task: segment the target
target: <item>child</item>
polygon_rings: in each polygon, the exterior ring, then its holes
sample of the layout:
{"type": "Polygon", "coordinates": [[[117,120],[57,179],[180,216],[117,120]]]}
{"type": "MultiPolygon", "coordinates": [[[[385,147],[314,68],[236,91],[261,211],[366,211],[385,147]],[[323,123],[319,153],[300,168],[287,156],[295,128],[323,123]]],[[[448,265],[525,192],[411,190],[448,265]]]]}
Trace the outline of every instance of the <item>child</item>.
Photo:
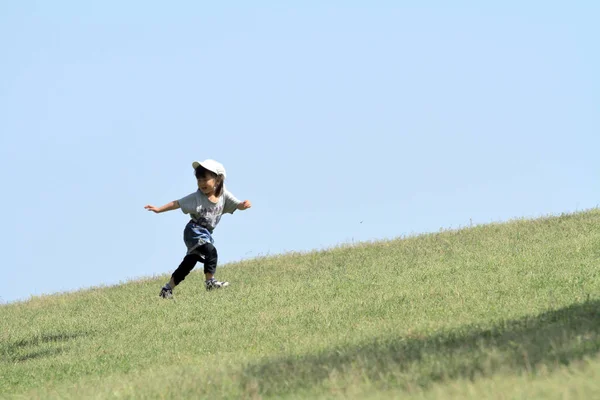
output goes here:
{"type": "Polygon", "coordinates": [[[172,290],[185,278],[198,262],[202,262],[204,266],[205,281],[206,291],[226,287],[230,283],[217,281],[214,277],[218,258],[217,251],[213,244],[212,233],[224,213],[232,213],[236,210],[245,210],[251,207],[250,200],[240,201],[225,189],[224,184],[226,173],[222,164],[210,159],[202,162],[193,162],[192,165],[194,169],[198,187],[197,191],[187,196],[159,207],[146,204],[145,209],[156,213],[160,213],[181,208],[183,213],[190,214],[191,218],[184,230],[184,241],[188,249],[187,254],[179,266],[172,275],[170,280],[161,290],[160,297],[168,299],[173,297],[172,290]]]}

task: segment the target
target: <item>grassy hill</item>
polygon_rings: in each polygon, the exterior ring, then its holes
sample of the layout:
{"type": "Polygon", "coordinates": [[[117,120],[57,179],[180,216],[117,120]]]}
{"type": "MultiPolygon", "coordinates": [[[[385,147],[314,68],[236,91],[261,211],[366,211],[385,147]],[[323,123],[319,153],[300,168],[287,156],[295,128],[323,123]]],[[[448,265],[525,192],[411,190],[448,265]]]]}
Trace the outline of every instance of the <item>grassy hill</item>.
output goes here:
{"type": "Polygon", "coordinates": [[[174,301],[161,300],[157,295],[167,276],[110,287],[35,298],[0,307],[0,398],[346,398],[398,398],[419,399],[600,398],[600,210],[591,211],[533,220],[522,220],[302,254],[289,254],[235,263],[219,270],[218,276],[233,283],[231,288],[211,293],[204,291],[201,273],[194,272],[176,291],[174,301]]]}

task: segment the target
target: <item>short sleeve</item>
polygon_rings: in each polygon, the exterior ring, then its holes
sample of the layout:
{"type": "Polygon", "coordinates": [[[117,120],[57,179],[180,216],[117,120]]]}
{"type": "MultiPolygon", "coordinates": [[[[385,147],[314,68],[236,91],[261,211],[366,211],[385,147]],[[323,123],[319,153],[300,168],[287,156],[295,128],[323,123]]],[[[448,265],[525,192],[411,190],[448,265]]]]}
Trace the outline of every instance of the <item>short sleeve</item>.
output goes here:
{"type": "Polygon", "coordinates": [[[181,210],[185,214],[195,213],[197,208],[197,202],[196,193],[192,193],[178,200],[179,205],[181,210]]]}
{"type": "Polygon", "coordinates": [[[241,201],[239,200],[228,191],[224,189],[224,204],[223,213],[228,213],[233,214],[237,208],[241,201]]]}

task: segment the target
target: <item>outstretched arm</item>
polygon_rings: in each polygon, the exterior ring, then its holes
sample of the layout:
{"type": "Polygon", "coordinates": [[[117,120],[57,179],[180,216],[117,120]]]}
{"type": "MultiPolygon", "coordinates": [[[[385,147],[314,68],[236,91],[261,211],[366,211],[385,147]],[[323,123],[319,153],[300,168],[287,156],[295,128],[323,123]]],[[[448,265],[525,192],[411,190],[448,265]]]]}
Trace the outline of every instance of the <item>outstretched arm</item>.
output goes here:
{"type": "Polygon", "coordinates": [[[251,203],[249,200],[245,200],[241,202],[237,207],[238,210],[245,210],[251,208],[251,203]]]}
{"type": "Polygon", "coordinates": [[[175,210],[180,208],[179,202],[177,201],[173,201],[171,202],[166,204],[160,207],[156,207],[151,205],[146,205],[144,208],[150,211],[152,211],[156,213],[160,213],[172,210],[175,210]]]}

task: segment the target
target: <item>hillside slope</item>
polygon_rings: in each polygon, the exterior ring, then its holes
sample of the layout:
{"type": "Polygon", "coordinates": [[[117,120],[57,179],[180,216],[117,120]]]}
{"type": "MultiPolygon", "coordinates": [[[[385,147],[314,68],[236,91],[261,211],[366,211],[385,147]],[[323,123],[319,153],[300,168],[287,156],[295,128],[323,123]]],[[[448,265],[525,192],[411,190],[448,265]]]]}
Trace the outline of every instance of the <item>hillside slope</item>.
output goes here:
{"type": "Polygon", "coordinates": [[[41,297],[0,307],[0,397],[7,398],[337,398],[514,398],[592,398],[600,393],[600,213],[599,209],[568,215],[488,225],[302,254],[288,254],[231,264],[219,270],[219,277],[232,282],[232,288],[210,293],[203,290],[201,273],[194,272],[177,288],[174,301],[160,300],[156,294],[168,275],[116,286],[41,297]]]}

